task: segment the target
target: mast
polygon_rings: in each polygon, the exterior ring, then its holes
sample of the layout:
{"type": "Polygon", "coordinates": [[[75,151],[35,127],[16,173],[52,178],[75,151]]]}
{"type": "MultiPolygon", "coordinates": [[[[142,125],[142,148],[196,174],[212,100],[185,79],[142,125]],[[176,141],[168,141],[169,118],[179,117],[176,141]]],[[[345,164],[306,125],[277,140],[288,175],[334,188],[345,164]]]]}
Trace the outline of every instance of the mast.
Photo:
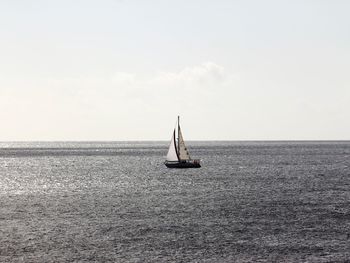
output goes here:
{"type": "Polygon", "coordinates": [[[176,148],[176,143],[175,134],[175,130],[174,128],[174,133],[173,137],[175,150],[176,154],[178,160],[180,160],[179,154],[179,150],[177,149],[176,148]]]}
{"type": "MultiPolygon", "coordinates": [[[[178,142],[178,151],[180,151],[180,142],[179,137],[180,127],[179,120],[180,116],[178,116],[178,134],[177,138],[178,142]]],[[[180,157],[179,160],[180,162],[180,157]]],[[[180,153],[179,154],[180,156],[180,153]]]]}

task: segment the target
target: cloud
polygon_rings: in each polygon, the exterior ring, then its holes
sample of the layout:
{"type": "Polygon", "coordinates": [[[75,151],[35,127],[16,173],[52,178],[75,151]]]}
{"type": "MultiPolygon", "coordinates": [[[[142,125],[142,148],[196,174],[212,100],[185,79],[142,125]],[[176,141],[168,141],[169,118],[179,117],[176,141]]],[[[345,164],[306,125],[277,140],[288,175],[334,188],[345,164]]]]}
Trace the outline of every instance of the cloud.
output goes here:
{"type": "Polygon", "coordinates": [[[127,101],[140,103],[147,107],[160,108],[165,108],[170,100],[181,108],[201,108],[206,101],[225,100],[225,90],[232,88],[237,77],[231,72],[226,71],[224,67],[212,62],[207,62],[202,64],[190,67],[186,67],[177,71],[157,71],[147,76],[138,75],[134,73],[118,72],[112,77],[112,82],[109,88],[110,96],[127,101]]]}
{"type": "Polygon", "coordinates": [[[202,64],[190,67],[186,67],[177,71],[155,71],[147,76],[131,72],[127,72],[119,71],[109,75],[91,76],[85,76],[66,78],[55,78],[35,80],[32,86],[40,89],[44,89],[43,96],[47,93],[54,94],[50,99],[56,100],[58,103],[63,100],[80,105],[93,106],[99,108],[107,107],[109,105],[116,107],[135,102],[142,103],[146,105],[163,104],[170,100],[176,101],[181,104],[192,97],[201,98],[199,97],[213,96],[219,90],[223,90],[230,87],[235,80],[235,75],[225,70],[224,67],[212,62],[207,62],[202,64]]]}
{"type": "Polygon", "coordinates": [[[209,87],[214,84],[218,85],[222,84],[222,82],[225,78],[225,72],[223,67],[216,64],[212,62],[208,62],[201,65],[192,67],[187,67],[182,70],[178,72],[160,72],[154,77],[153,82],[159,84],[165,84],[171,86],[175,84],[188,88],[194,87],[195,88],[199,86],[204,88],[209,87]]]}
{"type": "Polygon", "coordinates": [[[180,106],[191,100],[193,105],[193,98],[207,100],[207,97],[213,98],[228,89],[233,87],[237,77],[232,72],[228,72],[224,67],[213,62],[208,62],[185,68],[177,71],[156,71],[152,74],[146,75],[139,74],[132,72],[125,72],[119,71],[109,75],[53,78],[35,78],[27,79],[23,82],[17,80],[5,79],[0,79],[3,88],[0,91],[7,102],[12,101],[18,101],[18,104],[28,101],[39,104],[46,101],[50,102],[51,107],[75,107],[79,110],[86,108],[97,110],[106,109],[110,110],[117,107],[122,107],[126,104],[137,102],[146,105],[155,106],[164,105],[170,100],[175,101],[180,106]]]}
{"type": "Polygon", "coordinates": [[[132,73],[118,72],[112,77],[113,81],[112,87],[117,90],[129,98],[133,98],[137,99],[142,98],[152,98],[161,97],[163,98],[172,96],[173,97],[181,94],[185,97],[189,95],[197,95],[206,90],[214,90],[218,88],[224,88],[233,77],[233,75],[225,71],[225,68],[212,62],[207,62],[200,65],[185,68],[178,71],[159,71],[145,77],[132,73]]]}
{"type": "MultiPolygon", "coordinates": [[[[22,81],[6,78],[0,78],[0,116],[6,123],[12,123],[8,130],[8,138],[30,138],[43,139],[41,134],[47,134],[47,138],[79,138],[84,135],[93,134],[90,138],[97,138],[97,135],[109,134],[109,138],[113,138],[114,134],[124,138],[138,138],[140,127],[148,127],[150,122],[149,116],[156,120],[155,124],[170,121],[168,116],[186,115],[189,120],[199,114],[205,117],[210,110],[214,115],[218,105],[222,105],[225,98],[229,97],[225,91],[233,86],[235,76],[223,67],[212,62],[183,68],[176,71],[155,71],[147,75],[120,71],[110,74],[92,76],[66,77],[45,77],[33,76],[22,81]],[[29,125],[33,128],[31,136],[22,132],[24,127],[29,125]],[[56,128],[48,132],[52,128],[56,128]]],[[[150,128],[144,128],[142,135],[151,138],[162,138],[167,132],[154,131],[150,128]],[[148,131],[150,135],[144,135],[148,131]]]]}

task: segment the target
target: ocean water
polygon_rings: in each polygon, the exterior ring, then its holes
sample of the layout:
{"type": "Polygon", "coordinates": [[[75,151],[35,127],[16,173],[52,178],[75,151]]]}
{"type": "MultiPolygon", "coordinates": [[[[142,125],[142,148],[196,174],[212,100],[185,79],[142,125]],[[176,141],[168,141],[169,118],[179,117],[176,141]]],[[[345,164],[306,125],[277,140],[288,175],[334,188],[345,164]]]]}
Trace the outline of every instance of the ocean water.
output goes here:
{"type": "Polygon", "coordinates": [[[350,262],[350,142],[187,142],[193,157],[201,159],[203,167],[199,169],[167,169],[163,164],[167,149],[167,142],[40,142],[36,143],[0,143],[0,262],[350,262]]]}

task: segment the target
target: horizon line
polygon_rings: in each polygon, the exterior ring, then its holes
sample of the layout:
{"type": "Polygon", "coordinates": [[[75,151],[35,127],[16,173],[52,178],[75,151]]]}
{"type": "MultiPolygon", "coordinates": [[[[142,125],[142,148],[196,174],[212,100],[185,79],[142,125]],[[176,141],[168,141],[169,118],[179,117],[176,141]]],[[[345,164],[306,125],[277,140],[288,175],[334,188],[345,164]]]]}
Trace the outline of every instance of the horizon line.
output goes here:
{"type": "MultiPolygon", "coordinates": [[[[185,140],[188,142],[350,142],[350,139],[236,139],[238,140],[230,139],[214,139],[210,140],[207,139],[203,140],[185,140]]],[[[170,140],[163,140],[165,139],[157,140],[139,140],[131,139],[129,140],[5,140],[7,141],[0,140],[0,143],[22,143],[29,142],[27,143],[34,142],[167,142],[170,140]]]]}

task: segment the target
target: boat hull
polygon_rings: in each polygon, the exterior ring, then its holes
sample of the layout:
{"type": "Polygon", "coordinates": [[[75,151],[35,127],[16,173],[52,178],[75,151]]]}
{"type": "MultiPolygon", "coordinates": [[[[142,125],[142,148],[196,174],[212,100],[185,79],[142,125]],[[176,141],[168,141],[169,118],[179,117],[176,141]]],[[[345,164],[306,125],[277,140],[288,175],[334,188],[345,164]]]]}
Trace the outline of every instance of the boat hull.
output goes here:
{"type": "Polygon", "coordinates": [[[167,162],[163,163],[165,164],[167,168],[199,168],[201,167],[200,163],[196,161],[197,162],[192,161],[188,161],[186,162],[167,162]]]}

